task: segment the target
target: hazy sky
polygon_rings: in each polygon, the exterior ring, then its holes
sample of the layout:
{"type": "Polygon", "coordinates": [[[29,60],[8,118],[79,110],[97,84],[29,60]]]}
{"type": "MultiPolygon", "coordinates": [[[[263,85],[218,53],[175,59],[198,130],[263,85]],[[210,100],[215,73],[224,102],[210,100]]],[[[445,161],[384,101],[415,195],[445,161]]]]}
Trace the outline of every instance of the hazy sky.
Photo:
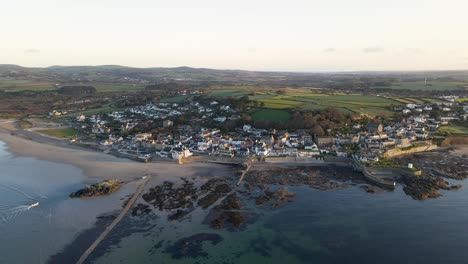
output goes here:
{"type": "Polygon", "coordinates": [[[0,12],[0,63],[17,64],[26,66],[75,65],[92,65],[115,64],[139,67],[166,67],[183,66],[230,69],[303,71],[382,70],[468,69],[468,0],[227,0],[128,0],[15,0],[2,2],[0,12]]]}

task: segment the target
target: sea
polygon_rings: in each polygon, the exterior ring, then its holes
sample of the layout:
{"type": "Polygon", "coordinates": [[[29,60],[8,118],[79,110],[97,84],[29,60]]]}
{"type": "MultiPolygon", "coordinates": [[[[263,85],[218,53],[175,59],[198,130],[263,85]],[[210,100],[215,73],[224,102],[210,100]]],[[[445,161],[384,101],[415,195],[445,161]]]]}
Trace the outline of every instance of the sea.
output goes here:
{"type": "MultiPolygon", "coordinates": [[[[347,188],[322,191],[305,186],[287,187],[296,194],[296,200],[274,209],[256,207],[254,201],[247,201],[244,210],[253,216],[242,230],[214,230],[202,222],[208,211],[200,208],[180,220],[168,221],[164,212],[135,216],[128,214],[90,256],[87,263],[319,263],[435,263],[468,263],[468,192],[466,188],[455,191],[442,191],[442,197],[421,201],[415,200],[405,194],[399,184],[396,190],[370,194],[357,185],[347,188]]],[[[111,196],[97,199],[68,199],[69,193],[80,188],[89,181],[78,168],[27,157],[17,157],[7,152],[5,144],[0,144],[0,263],[73,263],[87,245],[76,245],[89,238],[97,237],[96,217],[118,208],[122,205],[111,196]],[[39,202],[40,206],[30,207],[34,202],[39,202]]],[[[450,181],[459,184],[466,185],[466,181],[450,181]]]]}
{"type": "MultiPolygon", "coordinates": [[[[94,183],[100,180],[85,177],[81,170],[71,165],[50,162],[28,157],[21,157],[15,156],[7,151],[7,145],[0,141],[0,263],[10,264],[19,263],[48,263],[51,256],[59,252],[68,244],[72,242],[77,235],[93,226],[97,216],[120,209],[122,201],[113,197],[105,197],[94,199],[69,199],[69,194],[83,187],[87,184],[94,183]],[[38,202],[38,206],[30,206],[38,202]]],[[[132,193],[130,189],[123,189],[120,194],[132,193]]]]}

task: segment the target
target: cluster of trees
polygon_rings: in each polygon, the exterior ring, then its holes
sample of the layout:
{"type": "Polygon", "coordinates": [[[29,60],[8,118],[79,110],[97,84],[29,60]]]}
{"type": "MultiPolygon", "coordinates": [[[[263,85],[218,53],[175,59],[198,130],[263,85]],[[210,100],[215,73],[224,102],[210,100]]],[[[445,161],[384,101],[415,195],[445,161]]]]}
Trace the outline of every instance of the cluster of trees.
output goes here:
{"type": "Polygon", "coordinates": [[[64,86],[60,88],[56,91],[60,94],[67,95],[88,95],[95,94],[97,91],[95,87],[91,86],[64,86]]]}
{"type": "Polygon", "coordinates": [[[149,85],[148,84],[145,88],[146,91],[170,91],[187,90],[192,89],[198,87],[198,85],[191,84],[185,83],[181,83],[170,81],[168,82],[159,82],[149,85]]]}
{"type": "Polygon", "coordinates": [[[48,91],[21,91],[19,92],[5,92],[0,95],[0,117],[26,117],[31,115],[47,113],[51,111],[56,107],[61,106],[60,99],[64,96],[59,96],[56,92],[48,91]]]}
{"type": "Polygon", "coordinates": [[[156,95],[150,92],[149,92],[141,91],[143,92],[124,94],[116,94],[113,98],[114,103],[118,108],[131,107],[141,105],[158,101],[160,97],[159,95],[156,95]]]}
{"type": "Polygon", "coordinates": [[[339,128],[343,126],[344,124],[352,122],[352,116],[344,114],[340,111],[335,108],[328,108],[318,112],[309,112],[301,110],[293,110],[291,118],[287,121],[280,121],[260,120],[249,122],[255,127],[269,129],[267,128],[288,129],[310,129],[311,133],[319,135],[326,135],[328,130],[334,130],[339,128]]]}
{"type": "Polygon", "coordinates": [[[239,112],[243,112],[247,110],[247,108],[253,106],[254,102],[258,104],[256,101],[251,101],[247,95],[240,97],[234,97],[230,96],[226,97],[218,98],[207,96],[199,95],[201,96],[195,96],[193,100],[198,102],[202,105],[207,106],[209,106],[211,102],[215,101],[222,105],[226,105],[231,107],[231,108],[235,109],[239,112]]]}
{"type": "Polygon", "coordinates": [[[372,93],[382,94],[386,93],[389,94],[393,94],[401,96],[413,96],[417,94],[419,96],[431,97],[447,95],[455,95],[462,96],[466,95],[467,91],[466,88],[462,89],[463,88],[451,90],[426,90],[404,89],[382,88],[380,88],[375,87],[371,90],[362,88],[358,89],[355,89],[356,92],[364,93],[374,92],[372,93]]]}

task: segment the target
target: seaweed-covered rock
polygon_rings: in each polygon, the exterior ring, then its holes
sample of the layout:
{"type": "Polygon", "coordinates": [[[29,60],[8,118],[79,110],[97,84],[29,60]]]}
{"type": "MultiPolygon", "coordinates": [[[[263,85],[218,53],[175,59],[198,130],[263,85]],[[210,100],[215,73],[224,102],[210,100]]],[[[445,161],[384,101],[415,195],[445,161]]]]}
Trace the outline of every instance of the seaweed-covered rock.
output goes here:
{"type": "Polygon", "coordinates": [[[198,234],[183,238],[177,241],[172,245],[166,248],[165,252],[171,254],[173,258],[177,259],[186,258],[203,257],[207,257],[209,254],[203,251],[203,242],[211,242],[211,244],[215,245],[222,241],[222,237],[217,234],[202,233],[198,234]]]}
{"type": "Polygon", "coordinates": [[[242,207],[241,201],[235,193],[228,196],[223,200],[221,204],[214,207],[209,213],[203,222],[210,225],[212,228],[219,229],[224,228],[228,228],[231,230],[236,230],[241,229],[247,218],[246,214],[239,211],[242,207]]]}
{"type": "Polygon", "coordinates": [[[227,194],[232,191],[232,189],[229,184],[225,179],[217,178],[208,181],[203,185],[202,185],[200,189],[201,189],[202,193],[208,193],[203,197],[198,200],[198,206],[200,206],[205,209],[206,208],[207,208],[223,197],[227,194]]]}
{"type": "Polygon", "coordinates": [[[436,198],[440,196],[439,190],[442,189],[447,190],[459,188],[459,186],[452,187],[448,182],[444,180],[440,177],[428,176],[404,176],[403,181],[406,185],[403,189],[406,194],[417,200],[424,200],[430,198],[436,198]]]}
{"type": "Polygon", "coordinates": [[[267,202],[271,201],[272,203],[269,208],[275,208],[279,206],[284,203],[293,201],[294,197],[295,199],[295,194],[285,187],[281,187],[274,191],[270,190],[265,190],[265,194],[257,198],[256,203],[257,206],[261,206],[267,202]]]}
{"type": "Polygon", "coordinates": [[[143,194],[142,198],[148,203],[152,205],[160,210],[170,210],[184,208],[192,208],[194,203],[197,199],[197,190],[194,186],[193,182],[190,182],[184,179],[184,183],[179,188],[174,188],[174,183],[166,181],[161,185],[156,186],[150,189],[147,193],[143,194]]]}
{"type": "Polygon", "coordinates": [[[189,214],[192,211],[190,210],[182,210],[178,209],[176,212],[168,216],[168,219],[169,221],[178,220],[189,214]]]}
{"type": "Polygon", "coordinates": [[[150,209],[149,205],[138,203],[140,204],[138,204],[132,208],[131,214],[134,216],[138,216],[148,214],[152,212],[151,207],[150,209]]]}
{"type": "Polygon", "coordinates": [[[80,190],[77,191],[70,194],[70,198],[74,198],[93,197],[110,194],[116,191],[121,187],[122,183],[116,180],[107,180],[91,185],[89,185],[80,190]]]}

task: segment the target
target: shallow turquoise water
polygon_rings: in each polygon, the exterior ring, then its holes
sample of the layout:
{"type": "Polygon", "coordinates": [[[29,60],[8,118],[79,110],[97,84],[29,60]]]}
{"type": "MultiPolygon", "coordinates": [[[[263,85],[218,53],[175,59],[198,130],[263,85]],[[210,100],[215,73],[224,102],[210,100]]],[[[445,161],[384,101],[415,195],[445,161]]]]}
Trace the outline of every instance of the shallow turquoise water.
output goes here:
{"type": "MultiPolygon", "coordinates": [[[[468,255],[468,193],[466,189],[448,192],[443,192],[444,197],[423,201],[416,201],[404,194],[400,188],[393,192],[386,192],[378,194],[369,194],[357,187],[328,191],[319,191],[306,187],[290,187],[297,195],[296,201],[275,210],[257,208],[253,205],[247,208],[258,213],[258,220],[242,231],[234,232],[213,230],[201,223],[206,211],[198,210],[190,217],[180,222],[166,222],[164,215],[146,222],[156,225],[149,231],[127,234],[106,244],[108,250],[101,248],[100,256],[94,258],[95,263],[254,263],[441,263],[467,263],[468,255]],[[218,243],[204,242],[202,247],[207,256],[175,258],[166,250],[178,240],[199,233],[219,234],[223,240],[218,243]]],[[[119,227],[124,229],[135,221],[135,217],[128,216],[125,223],[119,227]]]]}
{"type": "MultiPolygon", "coordinates": [[[[298,195],[295,201],[274,210],[257,208],[252,200],[245,200],[248,210],[257,215],[256,220],[241,231],[213,230],[201,222],[208,211],[198,209],[182,221],[167,222],[165,214],[140,218],[129,215],[116,227],[90,258],[95,263],[317,263],[468,263],[468,192],[466,188],[456,191],[444,192],[441,198],[417,202],[403,193],[400,186],[393,192],[369,194],[356,186],[351,188],[326,191],[319,191],[306,187],[288,187],[298,195]],[[207,255],[197,257],[175,258],[168,250],[176,241],[199,233],[218,234],[222,240],[215,243],[208,241],[203,242],[203,252],[207,255]]],[[[113,208],[117,209],[121,206],[119,201],[109,197],[85,200],[67,198],[70,192],[82,187],[87,178],[76,167],[29,158],[15,157],[5,151],[5,145],[0,142],[0,263],[44,263],[50,255],[58,253],[82,231],[93,226],[96,216],[113,208]],[[40,202],[40,206],[27,209],[28,205],[36,201],[40,202]]],[[[466,185],[466,181],[458,183],[466,185]]]]}

